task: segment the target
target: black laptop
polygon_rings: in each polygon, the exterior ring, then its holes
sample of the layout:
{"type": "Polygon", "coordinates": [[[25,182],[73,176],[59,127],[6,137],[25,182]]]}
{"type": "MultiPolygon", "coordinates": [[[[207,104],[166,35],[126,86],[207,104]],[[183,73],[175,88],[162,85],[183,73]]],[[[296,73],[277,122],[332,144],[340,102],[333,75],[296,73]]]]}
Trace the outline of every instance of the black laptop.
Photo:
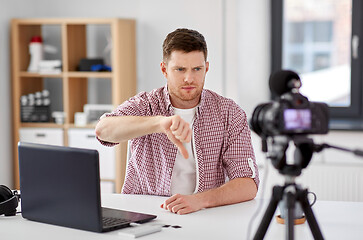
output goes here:
{"type": "Polygon", "coordinates": [[[95,150],[56,146],[19,142],[18,146],[20,178],[21,202],[22,216],[27,219],[35,221],[79,229],[97,232],[102,232],[109,231],[129,226],[131,222],[142,223],[154,219],[156,215],[151,215],[101,207],[99,164],[99,153],[95,150]]]}

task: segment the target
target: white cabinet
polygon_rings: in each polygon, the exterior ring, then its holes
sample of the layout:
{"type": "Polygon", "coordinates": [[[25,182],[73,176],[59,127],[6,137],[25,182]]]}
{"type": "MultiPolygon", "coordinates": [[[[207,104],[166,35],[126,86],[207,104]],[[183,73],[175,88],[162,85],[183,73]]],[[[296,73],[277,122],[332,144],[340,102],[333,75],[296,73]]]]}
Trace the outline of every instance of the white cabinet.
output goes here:
{"type": "Polygon", "coordinates": [[[70,128],[68,131],[68,146],[81,148],[94,149],[99,152],[100,171],[101,183],[101,192],[114,192],[114,180],[116,176],[115,156],[116,156],[114,147],[106,147],[100,144],[96,138],[94,131],[94,129],[88,129],[70,128]]]}
{"type": "Polygon", "coordinates": [[[63,146],[64,144],[64,134],[63,129],[57,128],[20,128],[19,133],[19,140],[23,142],[27,142],[44,144],[55,145],[63,146]]]}

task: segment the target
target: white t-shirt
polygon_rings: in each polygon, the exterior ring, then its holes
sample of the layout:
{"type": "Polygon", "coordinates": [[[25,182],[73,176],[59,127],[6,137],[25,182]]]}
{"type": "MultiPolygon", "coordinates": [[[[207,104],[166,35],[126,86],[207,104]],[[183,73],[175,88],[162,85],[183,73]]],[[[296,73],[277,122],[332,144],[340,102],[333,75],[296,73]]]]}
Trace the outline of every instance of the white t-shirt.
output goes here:
{"type": "MultiPolygon", "coordinates": [[[[178,150],[172,174],[171,183],[171,194],[173,195],[178,193],[181,194],[185,194],[185,195],[194,193],[196,189],[196,161],[193,144],[194,140],[194,134],[192,134],[191,142],[187,143],[182,143],[188,152],[189,158],[187,159],[184,158],[178,150]]],[[[194,120],[197,107],[190,109],[180,109],[174,108],[175,115],[179,115],[183,120],[189,123],[191,128],[194,120]]]]}

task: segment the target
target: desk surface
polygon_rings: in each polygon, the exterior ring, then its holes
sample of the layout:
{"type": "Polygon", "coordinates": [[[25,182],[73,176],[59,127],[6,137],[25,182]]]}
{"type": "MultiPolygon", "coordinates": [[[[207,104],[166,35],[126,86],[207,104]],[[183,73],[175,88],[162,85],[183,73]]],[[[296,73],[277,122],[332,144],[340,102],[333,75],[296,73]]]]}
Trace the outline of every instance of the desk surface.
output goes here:
{"type": "MultiPolygon", "coordinates": [[[[188,215],[177,215],[164,210],[159,207],[166,197],[133,195],[105,194],[102,197],[102,206],[148,213],[158,215],[157,219],[147,224],[157,224],[178,225],[182,228],[163,228],[161,232],[141,237],[140,239],[156,239],[160,240],[165,239],[206,239],[210,240],[215,239],[246,239],[248,224],[257,207],[260,200],[253,200],[248,202],[232,205],[202,210],[188,215]]],[[[336,239],[363,239],[363,222],[360,217],[363,213],[363,202],[339,202],[319,201],[313,206],[313,210],[325,239],[333,240],[336,239]]],[[[1,239],[35,239],[39,240],[48,239],[131,239],[119,234],[120,230],[104,233],[96,233],[39,223],[23,219],[20,215],[12,217],[0,216],[0,233],[1,239]]],[[[265,239],[285,239],[285,226],[277,223],[274,218],[268,230],[265,239]]],[[[307,222],[304,224],[295,226],[295,239],[313,239],[307,222]]],[[[252,238],[260,222],[260,220],[265,209],[265,205],[261,211],[258,218],[254,222],[253,229],[251,233],[252,238]]]]}

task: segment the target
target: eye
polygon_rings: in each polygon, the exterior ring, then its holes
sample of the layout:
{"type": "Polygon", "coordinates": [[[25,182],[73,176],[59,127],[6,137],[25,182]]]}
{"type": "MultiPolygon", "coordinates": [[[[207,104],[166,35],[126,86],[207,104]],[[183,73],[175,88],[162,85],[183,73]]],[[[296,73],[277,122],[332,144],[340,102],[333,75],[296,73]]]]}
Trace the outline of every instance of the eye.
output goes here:
{"type": "Polygon", "coordinates": [[[176,72],[177,71],[181,72],[185,70],[184,68],[180,67],[181,68],[176,68],[176,72]]]}
{"type": "Polygon", "coordinates": [[[194,68],[195,71],[199,71],[203,68],[199,67],[194,68]]]}

